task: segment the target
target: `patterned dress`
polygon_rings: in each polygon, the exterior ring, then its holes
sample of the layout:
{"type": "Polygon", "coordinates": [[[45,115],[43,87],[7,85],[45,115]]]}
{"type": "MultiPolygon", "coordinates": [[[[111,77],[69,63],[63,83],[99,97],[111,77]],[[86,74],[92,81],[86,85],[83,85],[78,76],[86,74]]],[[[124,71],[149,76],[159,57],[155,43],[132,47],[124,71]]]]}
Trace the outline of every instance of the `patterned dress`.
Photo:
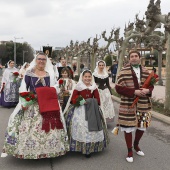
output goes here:
{"type": "MultiPolygon", "coordinates": [[[[71,105],[65,115],[66,124],[69,138],[70,146],[70,151],[81,152],[83,153],[81,154],[89,154],[95,152],[103,151],[106,146],[107,146],[109,142],[108,135],[104,119],[102,113],[101,108],[100,111],[103,130],[99,131],[95,131],[89,132],[88,127],[88,123],[85,119],[85,107],[84,105],[77,107],[73,105],[71,105]]],[[[86,89],[81,91],[75,90],[74,89],[71,101],[72,100],[78,95],[81,95],[84,99],[93,98],[93,97],[97,99],[99,104],[100,100],[98,91],[99,90],[95,89],[92,94],[91,91],[86,89]]]]}
{"type": "Polygon", "coordinates": [[[0,94],[0,105],[4,107],[12,107],[16,106],[19,100],[19,93],[20,79],[13,74],[14,72],[18,72],[19,71],[15,68],[6,68],[3,74],[1,85],[1,89],[3,88],[2,92],[0,94]],[[3,87],[4,85],[4,89],[3,87]]]}
{"type": "MultiPolygon", "coordinates": [[[[27,110],[24,111],[20,109],[19,103],[14,111],[18,113],[10,116],[8,125],[7,130],[5,136],[5,141],[3,149],[3,154],[5,153],[23,159],[35,159],[55,157],[63,155],[69,150],[68,137],[67,138],[66,128],[62,129],[57,129],[51,130],[47,133],[42,129],[42,121],[43,119],[39,111],[39,106],[37,102],[29,106],[27,110]]],[[[29,90],[35,93],[35,88],[45,86],[50,86],[50,78],[48,74],[43,79],[39,79],[32,71],[27,71],[25,78],[26,85],[29,90]]],[[[60,114],[60,118],[65,128],[65,123],[64,118],[62,114],[60,114]]]]}

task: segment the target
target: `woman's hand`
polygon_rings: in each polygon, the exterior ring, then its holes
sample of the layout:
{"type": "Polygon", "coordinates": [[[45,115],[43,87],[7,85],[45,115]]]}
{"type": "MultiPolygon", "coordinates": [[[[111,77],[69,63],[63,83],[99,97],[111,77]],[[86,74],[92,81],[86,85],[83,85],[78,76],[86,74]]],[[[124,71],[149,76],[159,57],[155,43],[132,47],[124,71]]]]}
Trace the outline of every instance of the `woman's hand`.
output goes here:
{"type": "Polygon", "coordinates": [[[64,90],[64,93],[69,93],[69,90],[64,90]]]}
{"type": "Polygon", "coordinates": [[[64,87],[59,88],[62,90],[60,91],[63,91],[64,93],[65,89],[64,87]]]}
{"type": "Polygon", "coordinates": [[[22,106],[22,110],[24,110],[24,111],[28,109],[27,105],[26,107],[22,106]]]}
{"type": "Polygon", "coordinates": [[[111,99],[114,100],[114,96],[112,95],[111,94],[111,99]]]}

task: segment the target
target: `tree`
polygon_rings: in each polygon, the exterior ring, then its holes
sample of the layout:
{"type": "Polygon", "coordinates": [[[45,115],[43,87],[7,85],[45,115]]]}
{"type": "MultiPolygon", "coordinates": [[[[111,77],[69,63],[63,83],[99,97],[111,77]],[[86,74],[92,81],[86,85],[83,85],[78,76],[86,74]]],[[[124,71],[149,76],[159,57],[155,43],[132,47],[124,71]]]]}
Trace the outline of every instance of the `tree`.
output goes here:
{"type": "Polygon", "coordinates": [[[0,47],[0,63],[2,63],[2,57],[3,59],[6,55],[6,46],[3,44],[1,44],[0,47]]]}
{"type": "Polygon", "coordinates": [[[110,54],[108,55],[104,58],[104,59],[106,63],[106,66],[111,66],[113,64],[113,60],[117,61],[116,60],[116,56],[114,56],[110,54]]]}
{"type": "Polygon", "coordinates": [[[111,66],[112,64],[112,60],[110,55],[107,55],[104,60],[105,60],[106,64],[106,66],[111,66]]]}
{"type": "MultiPolygon", "coordinates": [[[[23,51],[27,51],[27,53],[25,53],[24,60],[24,61],[29,62],[31,62],[33,60],[34,56],[33,53],[34,55],[34,51],[33,49],[28,43],[24,42],[25,43],[16,43],[16,54],[17,64],[20,65],[18,64],[22,65],[23,63],[23,51]]],[[[14,43],[11,41],[5,44],[1,44],[0,47],[0,60],[4,66],[9,60],[14,60],[14,43]]]]}

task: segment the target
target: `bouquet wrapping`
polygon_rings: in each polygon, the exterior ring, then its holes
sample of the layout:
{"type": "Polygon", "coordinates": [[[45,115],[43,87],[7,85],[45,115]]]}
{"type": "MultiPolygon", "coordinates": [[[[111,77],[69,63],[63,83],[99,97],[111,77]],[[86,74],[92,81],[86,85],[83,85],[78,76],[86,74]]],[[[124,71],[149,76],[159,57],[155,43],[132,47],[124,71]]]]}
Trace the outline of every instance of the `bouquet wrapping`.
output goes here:
{"type": "Polygon", "coordinates": [[[74,105],[77,107],[84,105],[86,102],[84,98],[80,95],[76,95],[75,98],[74,97],[72,104],[73,102],[73,106],[74,105]]]}
{"type": "Polygon", "coordinates": [[[35,104],[36,98],[33,92],[22,92],[21,94],[20,92],[20,97],[21,103],[23,107],[27,107],[33,104],[34,102],[35,104]]]}
{"type": "Polygon", "coordinates": [[[13,82],[16,82],[17,80],[17,76],[18,78],[19,74],[18,72],[13,72],[14,79],[13,82]]]}

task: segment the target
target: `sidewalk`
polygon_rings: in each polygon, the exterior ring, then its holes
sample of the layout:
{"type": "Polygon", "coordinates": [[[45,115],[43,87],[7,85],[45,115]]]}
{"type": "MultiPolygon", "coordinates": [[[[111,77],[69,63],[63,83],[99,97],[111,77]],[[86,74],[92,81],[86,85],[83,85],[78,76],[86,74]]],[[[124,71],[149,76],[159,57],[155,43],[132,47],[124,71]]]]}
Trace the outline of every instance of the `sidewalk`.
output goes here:
{"type": "MultiPolygon", "coordinates": [[[[160,100],[160,102],[164,102],[165,100],[165,86],[162,86],[156,85],[154,88],[152,95],[153,98],[155,98],[155,100],[160,100]]],[[[154,111],[152,111],[152,116],[157,119],[170,125],[170,117],[164,115],[154,111]]],[[[114,95],[114,100],[120,103],[120,98],[119,98],[115,96],[114,95]]],[[[111,82],[111,78],[110,81],[111,88],[114,88],[115,86],[115,84],[111,82]]]]}

